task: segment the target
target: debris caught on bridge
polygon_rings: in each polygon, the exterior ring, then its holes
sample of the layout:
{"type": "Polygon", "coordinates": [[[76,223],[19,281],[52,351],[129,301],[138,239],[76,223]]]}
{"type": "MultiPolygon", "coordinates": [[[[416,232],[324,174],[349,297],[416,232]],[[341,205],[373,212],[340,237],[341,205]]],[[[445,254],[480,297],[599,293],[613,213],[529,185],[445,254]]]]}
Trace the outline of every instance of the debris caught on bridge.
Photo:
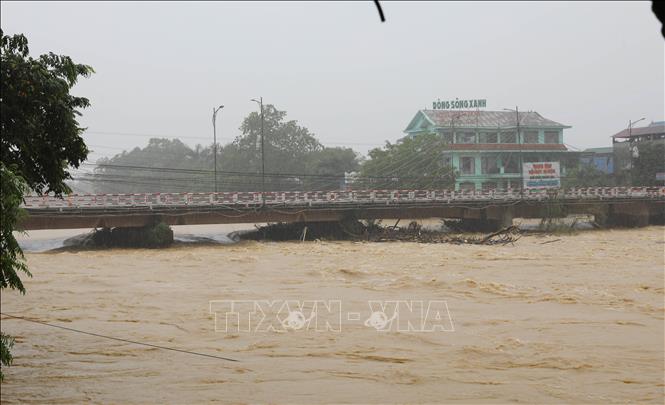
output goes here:
{"type": "Polygon", "coordinates": [[[412,221],[405,227],[387,226],[385,227],[371,221],[365,224],[359,221],[350,220],[341,222],[277,223],[259,227],[254,231],[240,234],[240,239],[255,240],[288,241],[323,240],[340,240],[382,242],[399,241],[423,243],[477,244],[482,245],[501,245],[512,244],[518,240],[522,235],[518,227],[510,226],[485,235],[480,234],[462,234],[445,232],[441,230],[424,229],[418,222],[412,221]]]}
{"type": "Polygon", "coordinates": [[[421,243],[439,243],[462,244],[495,245],[501,245],[512,244],[518,240],[521,236],[520,230],[515,226],[510,226],[484,236],[452,234],[440,231],[423,229],[417,222],[411,222],[407,228],[378,228],[367,240],[376,242],[397,241],[409,241],[421,243]]]}

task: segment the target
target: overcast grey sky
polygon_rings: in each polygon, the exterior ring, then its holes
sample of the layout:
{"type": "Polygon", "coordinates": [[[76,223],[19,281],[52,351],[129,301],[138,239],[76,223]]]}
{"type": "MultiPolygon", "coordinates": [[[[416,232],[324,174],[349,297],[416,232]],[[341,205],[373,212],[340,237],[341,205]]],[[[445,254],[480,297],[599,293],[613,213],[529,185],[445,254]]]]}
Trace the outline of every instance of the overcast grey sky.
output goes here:
{"type": "Polygon", "coordinates": [[[218,119],[218,136],[224,144],[236,136],[243,117],[258,107],[250,99],[260,96],[311,130],[326,146],[348,145],[363,153],[387,140],[396,141],[418,109],[430,108],[434,98],[487,98],[489,110],[518,106],[524,110],[535,110],[547,118],[573,126],[564,132],[565,143],[580,148],[611,145],[609,136],[626,127],[629,119],[664,120],[664,41],[650,2],[548,2],[381,2],[387,21],[382,24],[372,1],[338,2],[270,2],[89,2],[2,2],[1,24],[5,34],[25,33],[33,56],[50,51],[71,56],[77,62],[92,65],[97,73],[77,85],[74,93],[88,97],[93,106],[85,111],[81,123],[90,129],[85,138],[95,152],[91,160],[146,144],[149,137],[126,134],[142,134],[178,137],[190,145],[212,143],[211,108],[219,103],[226,106],[218,119]]]}

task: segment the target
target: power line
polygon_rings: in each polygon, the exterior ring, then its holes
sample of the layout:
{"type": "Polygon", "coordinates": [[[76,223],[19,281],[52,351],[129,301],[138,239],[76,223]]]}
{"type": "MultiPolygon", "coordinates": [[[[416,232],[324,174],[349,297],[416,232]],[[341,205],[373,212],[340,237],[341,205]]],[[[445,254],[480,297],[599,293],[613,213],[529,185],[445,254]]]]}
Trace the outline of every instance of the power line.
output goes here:
{"type": "MultiPolygon", "coordinates": [[[[82,165],[89,166],[94,166],[99,168],[122,169],[140,170],[190,174],[211,174],[215,171],[204,169],[187,169],[163,167],[155,167],[132,165],[126,165],[81,163],[82,165]]],[[[309,178],[340,178],[344,176],[342,173],[336,174],[320,174],[298,173],[288,173],[266,172],[265,176],[296,178],[300,177],[309,178]]],[[[402,179],[420,179],[429,177],[427,176],[417,176],[407,177],[394,174],[386,176],[356,176],[357,179],[392,179],[398,177],[402,179]]],[[[251,177],[262,176],[258,173],[235,171],[218,171],[218,173],[241,176],[251,177]]]]}
{"type": "Polygon", "coordinates": [[[128,343],[166,350],[179,352],[194,355],[219,359],[228,361],[237,362],[240,360],[219,356],[209,354],[190,351],[163,346],[120,338],[100,334],[76,329],[32,319],[8,314],[0,312],[0,315],[12,318],[43,325],[68,331],[108,339],[128,343]]]}
{"type": "MultiPolygon", "coordinates": [[[[119,136],[142,137],[172,138],[175,139],[192,139],[209,140],[209,137],[185,136],[180,136],[164,134],[151,134],[141,133],[119,132],[93,131],[85,131],[84,134],[114,135],[119,136]]],[[[222,139],[232,139],[230,138],[219,138],[222,139]]]]}
{"type": "MultiPolygon", "coordinates": [[[[159,138],[182,139],[196,139],[210,141],[209,137],[191,136],[180,136],[165,134],[151,134],[143,133],[121,132],[95,131],[85,131],[84,134],[115,135],[133,137],[152,137],[159,138]]],[[[371,143],[349,142],[325,142],[325,144],[332,145],[338,145],[342,146],[346,145],[367,146],[382,146],[382,143],[371,143]]],[[[225,137],[220,139],[233,142],[238,138],[231,138],[225,137]]],[[[321,140],[317,142],[324,144],[321,140]]]]}

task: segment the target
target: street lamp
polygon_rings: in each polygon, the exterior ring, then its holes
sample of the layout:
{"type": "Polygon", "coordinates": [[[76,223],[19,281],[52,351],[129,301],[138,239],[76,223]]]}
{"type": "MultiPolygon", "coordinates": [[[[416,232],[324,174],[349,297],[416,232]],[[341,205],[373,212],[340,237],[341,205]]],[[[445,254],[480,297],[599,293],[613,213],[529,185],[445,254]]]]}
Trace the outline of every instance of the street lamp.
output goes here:
{"type": "Polygon", "coordinates": [[[250,99],[260,105],[261,119],[261,160],[262,164],[261,168],[262,180],[262,205],[265,205],[264,192],[265,194],[265,170],[264,147],[264,116],[262,96],[258,99],[260,100],[250,99]]]}
{"type": "Polygon", "coordinates": [[[628,128],[629,132],[628,135],[629,148],[630,160],[630,170],[629,174],[631,183],[632,185],[632,180],[633,176],[632,175],[633,163],[634,151],[632,135],[632,127],[637,123],[643,120],[645,120],[645,117],[635,121],[629,120],[629,124],[628,128]]]}
{"type": "Polygon", "coordinates": [[[520,121],[518,108],[517,105],[515,109],[503,108],[503,110],[507,111],[511,111],[516,113],[516,126],[517,138],[519,146],[519,161],[520,179],[521,183],[520,184],[520,195],[522,199],[523,197],[524,180],[523,175],[523,165],[522,146],[522,142],[520,134],[520,121]]]}
{"type": "Polygon", "coordinates": [[[645,117],[642,118],[636,121],[629,120],[629,128],[628,126],[629,132],[629,141],[631,140],[632,130],[633,125],[643,120],[645,120],[645,117]]]}
{"type": "Polygon", "coordinates": [[[218,190],[217,189],[217,154],[216,131],[216,118],[218,111],[225,107],[221,104],[218,108],[213,107],[213,114],[212,118],[213,128],[214,141],[213,145],[214,149],[214,188],[215,194],[218,190]]]}

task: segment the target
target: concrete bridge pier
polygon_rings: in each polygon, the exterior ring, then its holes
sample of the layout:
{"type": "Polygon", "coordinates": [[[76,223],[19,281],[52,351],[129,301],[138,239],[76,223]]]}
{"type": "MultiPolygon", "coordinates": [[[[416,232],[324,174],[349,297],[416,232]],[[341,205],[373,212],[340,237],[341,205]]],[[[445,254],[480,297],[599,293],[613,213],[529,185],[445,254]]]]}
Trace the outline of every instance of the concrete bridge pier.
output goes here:
{"type": "Polygon", "coordinates": [[[651,216],[650,207],[647,203],[639,202],[632,202],[630,203],[623,203],[611,204],[608,208],[606,224],[610,226],[625,227],[644,227],[649,225],[651,216]]]}
{"type": "Polygon", "coordinates": [[[649,224],[654,225],[665,225],[665,204],[651,204],[649,210],[649,224]]]}
{"type": "Polygon", "coordinates": [[[461,216],[462,227],[465,229],[480,232],[493,232],[507,227],[513,225],[513,211],[512,207],[500,206],[495,206],[482,209],[464,209],[464,210],[461,216]]]}
{"type": "Polygon", "coordinates": [[[514,216],[512,207],[507,207],[489,207],[485,209],[483,215],[488,224],[490,228],[496,231],[513,225],[513,220],[514,216]]]}
{"type": "Polygon", "coordinates": [[[93,245],[100,247],[131,247],[152,248],[165,247],[171,245],[174,239],[172,230],[169,226],[162,222],[154,222],[148,225],[137,227],[124,227],[104,228],[96,231],[93,235],[93,245]]]}

